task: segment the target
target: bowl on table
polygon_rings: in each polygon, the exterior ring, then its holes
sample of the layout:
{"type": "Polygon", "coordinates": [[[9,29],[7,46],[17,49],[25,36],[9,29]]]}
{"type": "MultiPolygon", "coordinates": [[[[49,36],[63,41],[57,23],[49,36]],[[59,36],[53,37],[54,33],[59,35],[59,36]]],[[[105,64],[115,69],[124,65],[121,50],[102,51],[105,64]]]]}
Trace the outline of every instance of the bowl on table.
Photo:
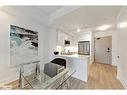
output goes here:
{"type": "Polygon", "coordinates": [[[60,53],[58,51],[54,51],[54,54],[57,55],[60,53]]]}

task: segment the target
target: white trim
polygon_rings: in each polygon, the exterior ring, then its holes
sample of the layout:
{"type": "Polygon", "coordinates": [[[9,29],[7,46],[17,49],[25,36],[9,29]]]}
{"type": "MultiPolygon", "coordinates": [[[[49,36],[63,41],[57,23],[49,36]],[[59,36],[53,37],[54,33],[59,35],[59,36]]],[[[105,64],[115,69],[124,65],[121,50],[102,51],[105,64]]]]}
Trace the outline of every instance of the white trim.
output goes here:
{"type": "Polygon", "coordinates": [[[118,72],[117,77],[118,81],[119,79],[125,89],[127,89],[127,81],[123,76],[123,75],[118,72]]]}
{"type": "Polygon", "coordinates": [[[119,19],[120,15],[124,12],[127,7],[125,6],[123,7],[122,7],[117,17],[117,21],[119,19]]]}
{"type": "Polygon", "coordinates": [[[18,76],[13,76],[9,77],[6,77],[6,79],[0,80],[0,85],[4,85],[14,81],[17,80],[18,80],[18,76]]]}

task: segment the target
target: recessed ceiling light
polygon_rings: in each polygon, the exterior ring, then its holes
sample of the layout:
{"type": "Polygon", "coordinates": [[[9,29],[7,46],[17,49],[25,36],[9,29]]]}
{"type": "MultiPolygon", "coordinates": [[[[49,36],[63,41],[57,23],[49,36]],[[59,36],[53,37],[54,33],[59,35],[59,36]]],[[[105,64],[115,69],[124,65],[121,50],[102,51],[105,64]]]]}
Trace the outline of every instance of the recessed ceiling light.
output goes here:
{"type": "Polygon", "coordinates": [[[118,26],[119,28],[123,28],[127,27],[127,22],[121,22],[118,26]]]}
{"type": "Polygon", "coordinates": [[[78,29],[77,28],[77,32],[80,32],[82,30],[78,29]]]}
{"type": "Polygon", "coordinates": [[[110,25],[104,25],[100,26],[96,29],[102,31],[103,31],[108,29],[112,26],[110,25]]]}

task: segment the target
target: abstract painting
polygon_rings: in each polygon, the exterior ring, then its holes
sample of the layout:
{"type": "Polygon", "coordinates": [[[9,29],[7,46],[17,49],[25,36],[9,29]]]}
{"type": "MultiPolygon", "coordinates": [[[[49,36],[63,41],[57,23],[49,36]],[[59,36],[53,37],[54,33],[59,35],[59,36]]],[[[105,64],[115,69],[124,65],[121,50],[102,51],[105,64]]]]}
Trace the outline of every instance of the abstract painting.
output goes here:
{"type": "Polygon", "coordinates": [[[18,26],[10,25],[10,58],[11,64],[15,65],[24,63],[29,62],[32,60],[36,60],[38,57],[38,32],[32,31],[31,30],[19,27],[18,26]]]}

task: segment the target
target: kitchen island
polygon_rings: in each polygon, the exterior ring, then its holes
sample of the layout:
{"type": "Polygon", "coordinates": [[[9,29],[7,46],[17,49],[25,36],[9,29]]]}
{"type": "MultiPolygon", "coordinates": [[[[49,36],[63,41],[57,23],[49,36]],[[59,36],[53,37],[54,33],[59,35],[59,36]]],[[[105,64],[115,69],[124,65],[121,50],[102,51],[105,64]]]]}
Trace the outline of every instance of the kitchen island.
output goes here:
{"type": "Polygon", "coordinates": [[[74,77],[83,81],[87,82],[88,78],[89,68],[89,64],[90,60],[89,62],[89,56],[85,55],[82,55],[75,54],[71,55],[54,55],[54,58],[63,58],[67,61],[67,65],[66,63],[67,67],[66,65],[67,69],[77,70],[76,71],[73,75],[73,77],[74,77]]]}

